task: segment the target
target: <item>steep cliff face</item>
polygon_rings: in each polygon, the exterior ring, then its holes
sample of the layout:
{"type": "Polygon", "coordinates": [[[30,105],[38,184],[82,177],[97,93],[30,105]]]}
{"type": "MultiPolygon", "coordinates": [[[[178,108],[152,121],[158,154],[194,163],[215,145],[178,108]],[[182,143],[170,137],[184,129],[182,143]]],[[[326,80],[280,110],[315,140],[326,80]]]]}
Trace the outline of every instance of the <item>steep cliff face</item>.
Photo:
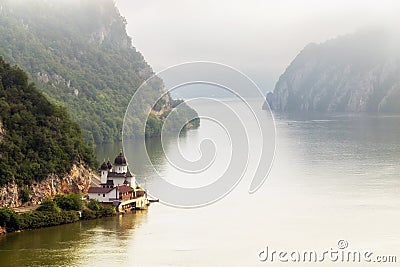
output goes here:
{"type": "Polygon", "coordinates": [[[4,186],[0,187],[0,207],[6,206],[13,207],[18,207],[25,203],[21,194],[22,189],[27,190],[29,197],[29,203],[34,205],[39,204],[47,197],[53,197],[58,194],[77,193],[86,194],[91,184],[93,179],[99,180],[98,176],[89,169],[86,168],[82,165],[73,165],[69,173],[62,175],[51,174],[45,179],[39,182],[35,182],[31,185],[27,187],[25,186],[18,186],[14,181],[4,186]]]}
{"type": "Polygon", "coordinates": [[[400,54],[393,49],[395,45],[388,34],[378,31],[361,32],[331,40],[319,45],[311,44],[304,48],[281,76],[273,92],[267,95],[267,102],[273,110],[288,111],[361,112],[400,112],[400,67],[400,54]]]}
{"type": "Polygon", "coordinates": [[[41,201],[44,197],[53,195],[57,193],[80,191],[84,192],[91,182],[92,175],[89,168],[95,165],[94,160],[93,149],[85,144],[82,134],[78,125],[72,121],[64,109],[49,102],[36,88],[33,84],[29,84],[27,74],[22,70],[7,63],[0,57],[0,204],[18,205],[23,201],[29,201],[29,192],[32,192],[32,201],[36,203],[41,201]]]}
{"type": "MultiPolygon", "coordinates": [[[[0,54],[9,62],[23,67],[30,74],[30,80],[38,84],[40,89],[49,99],[66,107],[74,120],[79,123],[88,142],[93,143],[99,143],[118,140],[121,136],[124,115],[130,99],[139,86],[154,74],[152,69],[141,54],[132,45],[132,41],[126,31],[126,21],[120,14],[113,0],[78,0],[58,1],[36,0],[0,0],[0,54]]],[[[153,105],[153,100],[158,98],[164,91],[164,85],[161,79],[153,79],[153,83],[149,84],[148,91],[142,101],[143,105],[135,107],[135,119],[140,120],[148,105],[153,105]]],[[[132,137],[140,135],[139,127],[134,127],[131,132],[132,137]]],[[[165,111],[172,110],[166,101],[165,111]]]]}

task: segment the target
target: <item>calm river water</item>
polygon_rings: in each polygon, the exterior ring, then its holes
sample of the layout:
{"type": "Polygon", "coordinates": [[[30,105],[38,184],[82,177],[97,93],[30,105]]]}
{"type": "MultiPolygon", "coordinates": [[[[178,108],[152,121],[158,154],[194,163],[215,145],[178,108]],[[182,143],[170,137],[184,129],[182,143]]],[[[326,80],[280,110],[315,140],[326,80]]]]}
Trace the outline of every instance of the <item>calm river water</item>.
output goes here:
{"type": "MultiPolygon", "coordinates": [[[[348,115],[333,115],[323,116],[276,114],[276,153],[274,163],[267,181],[255,194],[249,195],[247,191],[252,177],[249,173],[230,194],[214,204],[196,209],[177,209],[158,203],[151,204],[149,210],[111,218],[12,234],[0,238],[0,266],[224,266],[319,266],[397,266],[398,263],[385,264],[336,262],[326,261],[319,263],[280,263],[275,257],[274,262],[260,262],[259,255],[267,246],[269,250],[295,251],[314,250],[320,252],[331,249],[338,249],[338,240],[344,240],[350,250],[370,251],[377,255],[394,255],[400,262],[400,116],[348,115]]],[[[221,134],[210,121],[202,121],[201,127],[182,136],[179,145],[182,152],[190,155],[196,151],[198,142],[211,133],[217,141],[221,134]]],[[[180,181],[179,173],[164,159],[160,143],[153,141],[148,146],[149,156],[159,172],[167,179],[176,183],[180,181]]],[[[145,152],[138,149],[129,155],[132,159],[131,170],[137,174],[138,180],[150,191],[158,184],[152,177],[151,167],[144,163],[145,152]]],[[[120,148],[120,144],[107,144],[96,149],[99,159],[113,159],[120,148]]],[[[197,103],[196,108],[199,112],[210,109],[213,103],[197,103]]],[[[222,145],[222,151],[216,151],[223,158],[215,164],[223,164],[226,154],[222,145]]],[[[164,147],[167,151],[177,145],[176,140],[172,140],[164,147]]],[[[249,171],[256,166],[249,161],[249,171]]]]}

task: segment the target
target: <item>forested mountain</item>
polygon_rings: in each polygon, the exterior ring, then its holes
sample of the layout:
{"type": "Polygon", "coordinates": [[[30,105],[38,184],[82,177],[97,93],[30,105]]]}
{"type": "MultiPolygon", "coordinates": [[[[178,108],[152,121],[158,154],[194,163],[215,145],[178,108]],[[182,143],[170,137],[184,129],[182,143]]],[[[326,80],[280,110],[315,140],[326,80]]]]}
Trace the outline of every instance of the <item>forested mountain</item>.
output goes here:
{"type": "Polygon", "coordinates": [[[34,84],[29,84],[27,74],[17,67],[12,67],[0,57],[0,186],[13,182],[19,186],[32,184],[33,181],[39,181],[53,174],[60,175],[69,172],[74,164],[89,167],[94,165],[93,149],[85,144],[79,125],[71,120],[69,115],[64,108],[51,103],[36,88],[34,84]]]}
{"type": "Polygon", "coordinates": [[[277,83],[273,92],[268,94],[267,101],[272,109],[283,111],[364,112],[400,112],[400,61],[399,42],[395,39],[397,35],[382,29],[364,30],[357,33],[336,38],[321,44],[311,44],[305,47],[284,72],[277,83]]]}
{"type": "MultiPolygon", "coordinates": [[[[9,63],[19,65],[29,73],[30,78],[50,100],[62,104],[71,114],[73,119],[80,124],[89,143],[99,143],[120,138],[125,110],[133,93],[144,81],[153,75],[152,69],[145,61],[143,57],[131,44],[131,39],[126,32],[126,21],[120,14],[112,0],[72,0],[68,1],[28,0],[0,0],[0,53],[9,63]]],[[[143,100],[142,106],[138,107],[138,114],[143,112],[153,100],[160,95],[164,88],[163,82],[159,79],[153,79],[147,98],[143,100]]],[[[195,112],[187,106],[180,115],[179,119],[185,122],[185,112],[195,112]]],[[[172,101],[164,101],[163,111],[170,111],[172,101]]],[[[160,122],[162,118],[154,115],[154,119],[160,122]]],[[[155,136],[159,129],[152,129],[155,136]]],[[[132,134],[139,134],[137,130],[132,130],[132,134]]],[[[143,125],[137,125],[136,129],[140,129],[143,125]]]]}

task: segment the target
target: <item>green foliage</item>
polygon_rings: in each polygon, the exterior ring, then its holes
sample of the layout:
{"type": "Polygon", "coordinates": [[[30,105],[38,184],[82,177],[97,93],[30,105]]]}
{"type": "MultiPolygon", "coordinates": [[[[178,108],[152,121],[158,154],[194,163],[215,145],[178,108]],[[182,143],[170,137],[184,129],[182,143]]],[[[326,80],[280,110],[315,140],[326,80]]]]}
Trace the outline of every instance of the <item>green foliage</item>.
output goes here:
{"type": "Polygon", "coordinates": [[[157,111],[158,112],[162,110],[160,109],[164,108],[162,107],[166,105],[166,102],[164,98],[160,98],[156,103],[153,108],[153,110],[157,111]]]}
{"type": "Polygon", "coordinates": [[[89,220],[104,217],[110,217],[115,215],[116,214],[116,210],[114,206],[105,206],[100,204],[97,200],[93,199],[91,199],[87,204],[87,209],[83,210],[82,215],[82,219],[87,220],[89,220]]]}
{"type": "Polygon", "coordinates": [[[145,132],[145,137],[148,138],[160,136],[163,124],[161,120],[154,115],[152,114],[150,114],[147,120],[145,132]]]}
{"type": "MultiPolygon", "coordinates": [[[[80,219],[77,211],[83,208],[83,202],[78,194],[69,194],[65,195],[57,195],[54,200],[50,199],[45,199],[36,211],[29,212],[18,214],[12,209],[7,207],[0,208],[0,227],[5,227],[8,233],[10,232],[27,229],[32,229],[57,225],[76,222],[80,219]]],[[[114,216],[116,213],[115,207],[111,206],[102,206],[97,200],[92,200],[87,203],[88,209],[83,210],[82,215],[82,219],[86,220],[114,216]]]]}
{"type": "Polygon", "coordinates": [[[19,199],[23,202],[21,203],[25,203],[29,201],[30,201],[30,190],[28,186],[26,186],[21,189],[20,188],[19,195],[19,199]]]}
{"type": "Polygon", "coordinates": [[[12,213],[16,213],[10,208],[6,207],[0,209],[0,227],[5,227],[10,220],[12,213]]]}
{"type": "MultiPolygon", "coordinates": [[[[17,0],[4,0],[0,12],[0,54],[8,61],[23,67],[30,75],[30,79],[40,86],[40,90],[54,102],[62,104],[83,129],[84,136],[89,143],[99,143],[120,139],[124,114],[131,97],[139,86],[154,73],[143,57],[131,44],[131,40],[125,31],[126,21],[119,13],[113,0],[91,0],[73,1],[17,0]]],[[[152,79],[148,92],[137,108],[132,119],[135,123],[130,132],[131,136],[142,134],[143,128],[140,122],[146,108],[163,90],[163,82],[159,79],[152,79]]],[[[162,99],[154,108],[160,110],[166,102],[162,99]]],[[[15,116],[16,120],[23,121],[24,117],[15,116]]]]}
{"type": "MultiPolygon", "coordinates": [[[[182,100],[178,99],[179,100],[171,100],[171,108],[173,109],[165,113],[158,117],[152,114],[149,115],[146,122],[145,135],[146,138],[151,138],[160,136],[163,129],[163,125],[165,124],[165,130],[166,134],[173,133],[178,130],[182,128],[182,132],[189,128],[197,128],[200,124],[200,120],[196,111],[192,109],[182,100]]],[[[157,101],[156,106],[163,102],[157,101]]],[[[153,110],[157,110],[155,107],[153,110]]]]}
{"type": "Polygon", "coordinates": [[[79,220],[79,216],[77,212],[73,211],[63,211],[58,212],[53,212],[47,211],[39,212],[37,211],[24,213],[19,215],[20,219],[20,223],[19,228],[22,229],[32,229],[63,224],[75,222],[79,220]]]}
{"type": "Polygon", "coordinates": [[[71,210],[78,211],[82,209],[83,207],[83,202],[80,196],[81,195],[71,193],[71,194],[60,195],[56,195],[54,199],[54,201],[57,205],[60,208],[64,210],[70,211],[71,210]]]}
{"type": "Polygon", "coordinates": [[[28,212],[21,214],[16,214],[12,209],[6,208],[0,208],[0,224],[9,232],[18,231],[16,230],[32,229],[63,224],[75,222],[79,220],[78,213],[73,211],[61,211],[57,212],[47,211],[40,211],[28,212]]]}
{"type": "Polygon", "coordinates": [[[115,207],[111,206],[104,206],[101,211],[102,211],[102,217],[110,217],[116,215],[116,212],[115,207]]]}
{"type": "Polygon", "coordinates": [[[68,211],[49,211],[39,211],[27,212],[22,214],[18,214],[10,208],[4,207],[0,209],[0,226],[5,227],[8,232],[11,232],[19,230],[30,229],[63,224],[75,222],[79,220],[78,212],[68,211]]]}
{"type": "Polygon", "coordinates": [[[6,207],[2,207],[4,208],[0,208],[0,225],[1,227],[5,227],[7,231],[11,232],[19,229],[20,221],[20,219],[13,209],[6,207]]]}
{"type": "Polygon", "coordinates": [[[100,203],[96,199],[92,199],[88,202],[87,206],[90,210],[94,211],[98,211],[101,210],[102,207],[100,203]]]}
{"type": "Polygon", "coordinates": [[[37,211],[50,212],[56,212],[54,213],[60,212],[60,208],[57,205],[52,199],[48,198],[43,201],[37,210],[37,211]]]}
{"type": "Polygon", "coordinates": [[[101,212],[97,211],[88,210],[84,210],[82,213],[82,219],[85,220],[91,220],[95,219],[100,218],[101,212]]]}
{"type": "Polygon", "coordinates": [[[0,118],[5,132],[4,139],[0,143],[0,187],[14,179],[18,185],[30,185],[34,180],[39,181],[52,173],[61,174],[68,172],[74,163],[85,163],[89,166],[94,166],[94,158],[93,149],[85,144],[79,125],[72,121],[64,108],[50,103],[36,88],[34,84],[28,84],[27,74],[17,67],[12,67],[0,57],[0,118]]]}
{"type": "MultiPolygon", "coordinates": [[[[111,206],[104,206],[100,205],[98,202],[95,204],[99,204],[99,206],[96,205],[94,208],[96,209],[84,210],[82,213],[82,219],[86,220],[90,220],[103,217],[110,217],[115,215],[116,213],[115,207],[111,206]]],[[[88,203],[88,208],[90,208],[89,205],[88,203]]],[[[94,203],[96,202],[91,202],[94,203]]]]}

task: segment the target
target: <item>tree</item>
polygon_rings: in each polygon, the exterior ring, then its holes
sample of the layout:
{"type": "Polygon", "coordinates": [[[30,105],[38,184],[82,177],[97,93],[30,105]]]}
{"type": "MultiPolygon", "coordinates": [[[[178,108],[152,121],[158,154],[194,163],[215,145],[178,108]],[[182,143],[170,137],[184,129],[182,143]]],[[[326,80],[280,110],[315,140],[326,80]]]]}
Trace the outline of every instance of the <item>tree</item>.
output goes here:
{"type": "MultiPolygon", "coordinates": [[[[84,1],[79,5],[71,5],[65,1],[35,1],[13,0],[3,6],[0,18],[0,53],[7,60],[24,68],[30,75],[30,79],[39,85],[39,90],[44,93],[53,103],[60,103],[70,112],[72,119],[80,124],[87,142],[98,144],[109,141],[120,140],[124,114],[130,100],[136,89],[145,81],[152,77],[154,73],[143,57],[131,44],[131,40],[126,31],[126,22],[119,12],[112,0],[97,1],[99,0],[84,1]],[[103,37],[98,36],[100,32],[106,32],[103,37]]],[[[147,109],[148,105],[152,105],[164,88],[162,80],[158,78],[152,78],[148,88],[148,93],[135,108],[134,119],[140,119],[147,109]]],[[[132,129],[128,131],[131,137],[142,135],[143,125],[133,125],[132,129]]],[[[155,111],[171,107],[162,99],[154,106],[155,111]]],[[[14,77],[23,82],[25,77],[14,77]]],[[[154,134],[161,132],[155,130],[154,134]]]]}
{"type": "MultiPolygon", "coordinates": [[[[85,164],[93,168],[95,162],[94,153],[92,148],[86,145],[79,125],[73,122],[64,108],[50,103],[43,94],[38,91],[34,84],[28,84],[28,79],[26,73],[17,67],[12,67],[0,57],[0,113],[2,132],[0,147],[1,154],[0,159],[0,187],[14,180],[19,186],[30,185],[34,180],[39,181],[51,174],[62,175],[69,171],[74,164],[85,164]]],[[[29,192],[23,189],[19,194],[23,201],[29,201],[29,192]]]]}
{"type": "Polygon", "coordinates": [[[68,211],[72,210],[77,211],[82,210],[83,206],[83,202],[80,196],[81,195],[70,193],[72,194],[60,195],[56,195],[54,199],[54,200],[58,207],[64,210],[68,211]]]}
{"type": "Polygon", "coordinates": [[[58,205],[52,200],[53,199],[47,198],[41,204],[37,210],[37,211],[48,212],[60,212],[60,208],[56,206],[58,205]]]}
{"type": "Polygon", "coordinates": [[[102,207],[99,202],[95,199],[91,199],[88,203],[88,205],[87,205],[89,209],[93,211],[97,211],[101,210],[102,207]]]}

